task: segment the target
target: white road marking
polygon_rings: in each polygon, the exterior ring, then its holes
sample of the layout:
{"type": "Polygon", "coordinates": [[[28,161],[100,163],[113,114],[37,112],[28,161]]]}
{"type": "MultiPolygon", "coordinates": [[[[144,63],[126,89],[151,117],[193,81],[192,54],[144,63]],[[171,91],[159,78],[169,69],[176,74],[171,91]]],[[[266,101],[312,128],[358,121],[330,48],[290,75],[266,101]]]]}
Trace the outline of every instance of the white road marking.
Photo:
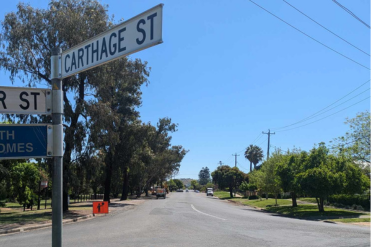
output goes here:
{"type": "Polygon", "coordinates": [[[196,209],[193,205],[192,203],[191,205],[192,209],[199,213],[212,217],[222,220],[227,220],[222,218],[221,218],[205,213],[200,211],[196,209]]]}

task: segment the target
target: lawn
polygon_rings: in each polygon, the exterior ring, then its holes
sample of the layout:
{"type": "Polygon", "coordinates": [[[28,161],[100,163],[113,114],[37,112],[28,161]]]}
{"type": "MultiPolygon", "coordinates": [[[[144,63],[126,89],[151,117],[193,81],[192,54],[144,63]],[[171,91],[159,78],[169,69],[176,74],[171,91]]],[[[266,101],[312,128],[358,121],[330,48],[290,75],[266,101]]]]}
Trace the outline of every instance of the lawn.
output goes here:
{"type": "Polygon", "coordinates": [[[270,212],[278,213],[293,217],[298,217],[302,218],[311,217],[317,217],[321,218],[332,217],[357,217],[365,214],[335,208],[325,207],[325,212],[319,212],[318,209],[317,205],[311,205],[301,204],[303,205],[298,205],[298,207],[290,207],[286,206],[272,207],[266,209],[270,212]]]}
{"type": "Polygon", "coordinates": [[[220,199],[224,200],[226,199],[230,199],[231,197],[230,198],[230,193],[226,191],[214,191],[214,196],[219,198],[220,199]]]}
{"type": "MultiPolygon", "coordinates": [[[[233,198],[232,201],[235,201],[240,203],[244,205],[261,208],[265,208],[264,209],[272,207],[276,204],[275,199],[269,198],[268,200],[264,199],[260,200],[260,199],[253,200],[249,200],[245,198],[233,198]]],[[[292,203],[292,202],[286,199],[277,199],[277,202],[279,206],[291,205],[292,203]]]]}
{"type": "Polygon", "coordinates": [[[297,198],[298,201],[302,201],[312,203],[317,203],[316,198],[297,198]]]}
{"type": "MultiPolygon", "coordinates": [[[[37,206],[34,206],[32,211],[30,210],[23,211],[23,207],[17,203],[7,203],[6,208],[2,208],[0,215],[0,224],[7,224],[18,223],[22,224],[34,222],[39,222],[51,220],[52,209],[49,207],[45,210],[43,203],[40,210],[36,210],[37,206]]],[[[69,205],[69,210],[73,211],[88,210],[92,210],[92,206],[91,206],[86,203],[81,203],[77,204],[73,203],[69,205]]],[[[50,201],[49,203],[48,205],[50,205],[50,201]]]]}
{"type": "Polygon", "coordinates": [[[345,218],[341,219],[332,219],[331,221],[346,223],[355,223],[366,222],[370,222],[370,218],[345,218]]]}

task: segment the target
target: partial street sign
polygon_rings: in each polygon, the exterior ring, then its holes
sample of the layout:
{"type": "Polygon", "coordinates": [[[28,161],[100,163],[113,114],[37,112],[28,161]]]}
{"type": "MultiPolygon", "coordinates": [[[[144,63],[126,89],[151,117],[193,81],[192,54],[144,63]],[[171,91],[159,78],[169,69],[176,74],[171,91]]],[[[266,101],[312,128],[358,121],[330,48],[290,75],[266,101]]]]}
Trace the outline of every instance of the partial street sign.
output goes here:
{"type": "Polygon", "coordinates": [[[0,124],[0,159],[16,159],[39,158],[52,158],[52,137],[53,139],[52,125],[41,124],[39,125],[34,124],[22,125],[12,125],[0,124]]]}
{"type": "Polygon", "coordinates": [[[7,87],[0,87],[0,113],[11,114],[52,114],[52,97],[51,90],[47,89],[29,88],[7,87]]]}
{"type": "Polygon", "coordinates": [[[64,78],[119,58],[139,51],[161,43],[162,43],[162,14],[163,4],[160,4],[152,8],[90,39],[85,41],[74,47],[62,52],[61,62],[62,66],[61,77],[64,78]]]}
{"type": "Polygon", "coordinates": [[[108,204],[109,205],[108,201],[102,201],[104,202],[99,201],[101,202],[93,202],[93,214],[108,214],[109,212],[109,208],[108,204]]]}

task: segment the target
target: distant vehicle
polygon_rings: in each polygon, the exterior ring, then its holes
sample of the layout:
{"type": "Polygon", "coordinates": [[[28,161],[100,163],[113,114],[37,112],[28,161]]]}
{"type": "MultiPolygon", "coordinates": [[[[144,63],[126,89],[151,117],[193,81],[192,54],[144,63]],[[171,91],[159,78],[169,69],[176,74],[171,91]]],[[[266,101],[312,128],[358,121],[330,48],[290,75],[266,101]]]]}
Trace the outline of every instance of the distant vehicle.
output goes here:
{"type": "Polygon", "coordinates": [[[199,190],[195,190],[196,193],[199,193],[199,190]]]}
{"type": "Polygon", "coordinates": [[[187,192],[189,192],[187,188],[186,191],[187,192]]]}
{"type": "Polygon", "coordinates": [[[209,196],[209,195],[213,196],[213,192],[212,188],[208,188],[207,191],[207,196],[209,196]]]}
{"type": "Polygon", "coordinates": [[[158,199],[160,197],[164,197],[165,200],[166,198],[166,189],[164,188],[156,188],[156,199],[158,199]]]}

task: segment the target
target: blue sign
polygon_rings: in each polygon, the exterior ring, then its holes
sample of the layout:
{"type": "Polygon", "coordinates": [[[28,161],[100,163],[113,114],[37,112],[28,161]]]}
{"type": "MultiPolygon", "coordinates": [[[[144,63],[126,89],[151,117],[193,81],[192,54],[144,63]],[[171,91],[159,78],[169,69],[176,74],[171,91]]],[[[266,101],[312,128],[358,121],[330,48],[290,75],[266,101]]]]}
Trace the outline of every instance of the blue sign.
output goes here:
{"type": "Polygon", "coordinates": [[[11,159],[38,158],[45,158],[51,155],[50,149],[52,133],[51,126],[45,125],[0,125],[0,159],[11,159]]]}

